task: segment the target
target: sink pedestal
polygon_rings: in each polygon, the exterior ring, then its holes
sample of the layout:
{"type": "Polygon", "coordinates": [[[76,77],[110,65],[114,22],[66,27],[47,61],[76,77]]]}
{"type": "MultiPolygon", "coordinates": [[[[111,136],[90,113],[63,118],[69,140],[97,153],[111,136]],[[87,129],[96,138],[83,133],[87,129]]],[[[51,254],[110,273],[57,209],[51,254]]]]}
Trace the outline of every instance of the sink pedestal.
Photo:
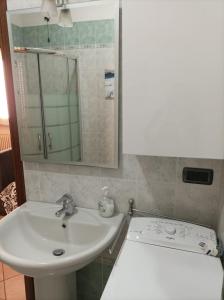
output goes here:
{"type": "Polygon", "coordinates": [[[36,300],[77,300],[76,279],[76,272],[73,272],[73,273],[66,275],[54,277],[55,276],[51,276],[40,278],[36,278],[34,279],[35,291],[35,296],[36,300]]]}

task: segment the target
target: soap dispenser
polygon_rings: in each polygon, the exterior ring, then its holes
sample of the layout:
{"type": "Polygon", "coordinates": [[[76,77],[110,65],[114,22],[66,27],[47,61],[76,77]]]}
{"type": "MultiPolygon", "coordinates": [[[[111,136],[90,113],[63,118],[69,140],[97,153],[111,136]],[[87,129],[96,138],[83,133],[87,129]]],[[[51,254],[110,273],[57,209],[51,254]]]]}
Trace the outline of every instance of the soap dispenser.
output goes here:
{"type": "Polygon", "coordinates": [[[112,217],[114,214],[115,205],[114,204],[114,200],[109,197],[109,188],[106,186],[102,188],[102,190],[104,194],[103,199],[99,201],[98,206],[99,210],[99,214],[103,217],[108,218],[112,217]]]}

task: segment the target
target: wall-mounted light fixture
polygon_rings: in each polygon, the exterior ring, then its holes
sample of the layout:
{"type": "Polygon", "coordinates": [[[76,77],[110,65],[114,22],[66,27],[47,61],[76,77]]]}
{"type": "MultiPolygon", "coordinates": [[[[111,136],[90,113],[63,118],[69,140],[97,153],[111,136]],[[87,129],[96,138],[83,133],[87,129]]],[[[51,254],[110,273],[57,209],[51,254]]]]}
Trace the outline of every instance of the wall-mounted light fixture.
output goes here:
{"type": "Polygon", "coordinates": [[[68,1],[63,0],[62,3],[62,8],[60,12],[58,25],[62,27],[73,27],[72,17],[71,14],[71,10],[66,6],[67,2],[68,1]]]}
{"type": "Polygon", "coordinates": [[[72,17],[71,15],[71,11],[68,7],[67,9],[68,0],[42,0],[42,4],[41,9],[43,16],[49,18],[58,16],[57,8],[60,7],[62,7],[61,8],[59,16],[58,25],[62,27],[73,27],[72,17]]]}
{"type": "Polygon", "coordinates": [[[58,15],[57,8],[55,0],[42,0],[41,11],[44,17],[57,17],[58,15]]]}

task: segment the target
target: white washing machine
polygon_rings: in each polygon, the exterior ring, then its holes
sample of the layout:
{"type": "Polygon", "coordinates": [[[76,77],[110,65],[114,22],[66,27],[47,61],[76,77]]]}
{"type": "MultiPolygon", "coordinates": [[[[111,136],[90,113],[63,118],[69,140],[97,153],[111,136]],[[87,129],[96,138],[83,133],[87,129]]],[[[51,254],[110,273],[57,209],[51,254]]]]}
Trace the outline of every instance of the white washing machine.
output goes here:
{"type": "Polygon", "coordinates": [[[102,296],[101,300],[222,300],[223,270],[220,259],[216,257],[217,253],[217,241],[215,232],[213,230],[200,226],[178,221],[158,218],[132,218],[129,228],[127,236],[111,274],[102,296]]]}

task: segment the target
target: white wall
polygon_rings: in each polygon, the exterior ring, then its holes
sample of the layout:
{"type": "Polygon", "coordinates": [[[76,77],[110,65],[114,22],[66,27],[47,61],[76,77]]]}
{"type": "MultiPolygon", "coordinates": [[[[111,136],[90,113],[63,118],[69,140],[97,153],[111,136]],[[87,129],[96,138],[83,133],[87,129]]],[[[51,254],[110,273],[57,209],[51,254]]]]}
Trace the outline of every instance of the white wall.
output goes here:
{"type": "MultiPolygon", "coordinates": [[[[73,21],[76,22],[89,21],[109,19],[114,19],[115,14],[116,14],[115,10],[116,10],[113,0],[107,0],[107,2],[101,3],[101,1],[95,1],[95,5],[88,6],[83,4],[79,6],[77,5],[71,9],[71,13],[73,21]]],[[[43,17],[40,17],[40,9],[32,13],[27,14],[22,11],[20,15],[18,15],[18,9],[12,17],[12,23],[19,26],[34,26],[45,25],[47,21],[44,21],[43,17]]],[[[58,24],[58,17],[52,17],[49,23],[52,24],[58,24]]],[[[13,5],[12,8],[16,7],[18,6],[13,5]]],[[[30,8],[29,6],[25,8],[30,8]]],[[[10,0],[7,2],[10,3],[10,0]]],[[[72,3],[72,1],[69,2],[72,3]]],[[[59,13],[59,8],[58,11],[59,13]]]]}
{"type": "Polygon", "coordinates": [[[123,138],[123,145],[124,153],[143,155],[170,156],[204,158],[224,158],[224,23],[224,1],[218,0],[123,0],[123,7],[123,138]]]}
{"type": "MultiPolygon", "coordinates": [[[[7,6],[8,10],[13,10],[22,9],[33,8],[40,7],[41,5],[42,0],[7,0],[7,6]]],[[[87,0],[71,0],[68,2],[72,3],[81,2],[87,2],[87,0]]],[[[88,0],[89,1],[97,1],[95,0],[88,0]]]]}

